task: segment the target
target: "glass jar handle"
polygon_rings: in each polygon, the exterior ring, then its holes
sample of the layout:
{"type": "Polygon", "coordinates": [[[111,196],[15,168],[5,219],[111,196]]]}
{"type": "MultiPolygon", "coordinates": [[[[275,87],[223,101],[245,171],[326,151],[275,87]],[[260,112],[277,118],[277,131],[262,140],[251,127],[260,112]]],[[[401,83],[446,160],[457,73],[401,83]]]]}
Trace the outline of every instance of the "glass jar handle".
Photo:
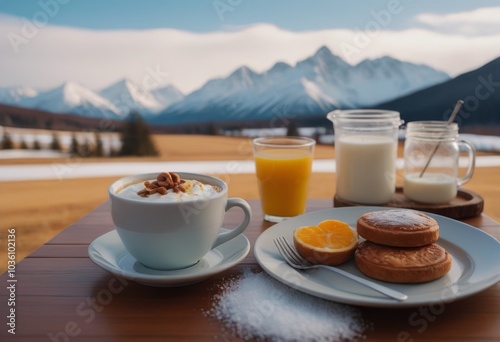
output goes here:
{"type": "Polygon", "coordinates": [[[465,140],[460,140],[459,139],[458,144],[462,146],[467,150],[468,154],[468,164],[466,174],[458,179],[457,182],[459,186],[464,184],[466,183],[471,179],[474,172],[475,166],[475,162],[476,154],[474,146],[469,142],[465,140]]]}

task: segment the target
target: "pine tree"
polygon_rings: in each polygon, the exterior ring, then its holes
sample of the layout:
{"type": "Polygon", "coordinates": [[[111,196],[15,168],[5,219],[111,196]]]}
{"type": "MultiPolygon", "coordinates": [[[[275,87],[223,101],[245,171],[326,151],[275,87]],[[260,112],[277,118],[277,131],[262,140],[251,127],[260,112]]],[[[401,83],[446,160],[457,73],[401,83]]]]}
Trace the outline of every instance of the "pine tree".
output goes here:
{"type": "Polygon", "coordinates": [[[207,128],[207,134],[210,135],[218,135],[218,130],[213,122],[210,122],[207,128]]]}
{"type": "Polygon", "coordinates": [[[23,150],[29,149],[28,148],[28,146],[25,140],[23,138],[20,143],[20,144],[19,148],[23,150]]]}
{"type": "Polygon", "coordinates": [[[41,150],[41,146],[39,142],[35,136],[35,139],[33,143],[32,149],[37,150],[41,150]]]}
{"type": "Polygon", "coordinates": [[[50,149],[56,151],[61,151],[61,145],[57,134],[54,132],[52,135],[52,140],[50,145],[50,149]]]}
{"type": "Polygon", "coordinates": [[[89,140],[86,138],[83,143],[79,146],[79,150],[78,155],[81,157],[90,157],[92,154],[92,149],[89,140]]]}
{"type": "Polygon", "coordinates": [[[13,149],[14,147],[14,145],[10,135],[8,132],[4,131],[4,133],[1,145],[1,149],[13,149]]]}
{"type": "Polygon", "coordinates": [[[73,156],[77,155],[79,152],[80,147],[75,133],[72,134],[71,142],[69,150],[69,154],[73,156]]]}
{"type": "Polygon", "coordinates": [[[99,157],[103,157],[104,155],[103,144],[102,140],[101,135],[99,132],[95,132],[95,147],[93,152],[94,156],[99,157]]]}
{"type": "Polygon", "coordinates": [[[156,156],[158,153],[151,138],[149,128],[138,112],[132,111],[125,120],[122,130],[121,137],[121,146],[120,155],[125,156],[156,156]]]}
{"type": "Polygon", "coordinates": [[[286,136],[299,136],[298,128],[297,127],[295,121],[291,120],[290,121],[287,127],[287,131],[286,136]]]}

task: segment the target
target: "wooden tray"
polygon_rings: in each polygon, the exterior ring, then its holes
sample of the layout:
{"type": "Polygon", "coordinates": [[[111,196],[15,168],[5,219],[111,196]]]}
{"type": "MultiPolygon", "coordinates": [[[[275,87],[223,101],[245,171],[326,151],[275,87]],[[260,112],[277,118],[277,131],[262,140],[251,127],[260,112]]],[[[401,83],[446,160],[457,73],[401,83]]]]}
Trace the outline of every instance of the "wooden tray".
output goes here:
{"type": "MultiPolygon", "coordinates": [[[[413,201],[404,196],[402,187],[397,187],[392,201],[382,206],[400,208],[406,208],[429,212],[449,217],[455,219],[461,219],[474,217],[479,215],[482,213],[484,205],[484,201],[482,197],[471,191],[463,189],[458,189],[457,196],[450,203],[444,204],[425,204],[413,201]]],[[[344,200],[335,195],[333,201],[334,207],[359,206],[365,205],[344,200]]]]}

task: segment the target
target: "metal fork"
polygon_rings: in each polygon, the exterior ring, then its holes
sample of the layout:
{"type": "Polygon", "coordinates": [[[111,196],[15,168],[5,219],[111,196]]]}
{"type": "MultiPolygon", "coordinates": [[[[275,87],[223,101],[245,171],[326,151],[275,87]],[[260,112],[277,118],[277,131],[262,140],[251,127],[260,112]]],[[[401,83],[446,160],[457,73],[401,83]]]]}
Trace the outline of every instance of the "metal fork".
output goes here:
{"type": "Polygon", "coordinates": [[[288,242],[285,237],[282,236],[274,239],[272,239],[282,257],[284,258],[287,264],[296,269],[304,270],[321,268],[329,270],[349,278],[392,298],[402,301],[406,300],[409,297],[405,294],[357,276],[335,267],[318,264],[313,264],[301,257],[295,249],[288,242]]]}

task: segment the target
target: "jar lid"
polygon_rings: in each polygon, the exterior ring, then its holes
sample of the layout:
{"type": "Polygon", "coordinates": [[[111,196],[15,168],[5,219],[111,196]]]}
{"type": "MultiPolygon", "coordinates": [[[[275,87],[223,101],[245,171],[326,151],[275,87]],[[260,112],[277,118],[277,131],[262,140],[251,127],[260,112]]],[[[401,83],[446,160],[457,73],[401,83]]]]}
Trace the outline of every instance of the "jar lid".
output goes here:
{"type": "Polygon", "coordinates": [[[327,118],[335,124],[344,128],[353,128],[362,130],[365,129],[371,130],[397,128],[405,122],[400,119],[400,113],[396,111],[375,109],[353,109],[351,110],[336,110],[327,114],[327,118]]]}

